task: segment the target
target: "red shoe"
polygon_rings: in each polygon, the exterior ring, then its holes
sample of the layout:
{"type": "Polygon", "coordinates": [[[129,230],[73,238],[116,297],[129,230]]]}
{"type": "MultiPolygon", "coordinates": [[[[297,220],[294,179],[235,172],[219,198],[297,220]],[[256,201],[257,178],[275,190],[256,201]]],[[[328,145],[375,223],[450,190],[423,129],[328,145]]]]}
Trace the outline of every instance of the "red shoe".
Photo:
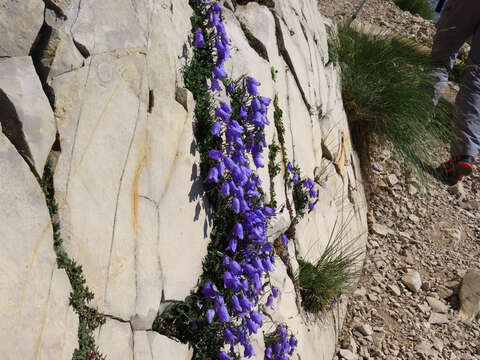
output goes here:
{"type": "Polygon", "coordinates": [[[454,185],[458,182],[462,180],[464,176],[468,176],[472,174],[474,167],[475,158],[473,156],[461,155],[455,157],[448,161],[440,165],[439,169],[443,177],[446,181],[448,185],[454,185]]]}

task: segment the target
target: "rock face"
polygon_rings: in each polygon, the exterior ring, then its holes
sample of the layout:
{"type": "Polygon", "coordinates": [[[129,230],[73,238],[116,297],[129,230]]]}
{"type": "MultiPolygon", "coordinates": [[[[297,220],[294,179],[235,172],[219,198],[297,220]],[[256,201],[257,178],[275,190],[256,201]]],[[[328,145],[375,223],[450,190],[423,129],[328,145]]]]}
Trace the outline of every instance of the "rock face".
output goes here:
{"type": "MultiPolygon", "coordinates": [[[[42,32],[32,24],[24,29],[34,32],[32,39],[41,38],[32,59],[27,56],[34,40],[27,44],[0,42],[0,50],[13,58],[0,60],[0,87],[18,116],[17,127],[39,176],[51,147],[59,154],[55,169],[54,182],[61,233],[67,253],[82,266],[87,285],[96,294],[92,306],[108,318],[95,336],[100,352],[112,359],[190,359],[192,354],[188,347],[151,331],[153,320],[169,303],[183,300],[197,285],[209,241],[210,226],[193,132],[195,104],[191,95],[183,86],[181,69],[191,53],[190,8],[187,1],[108,0],[99,2],[88,0],[47,1],[42,32]],[[50,106],[41,84],[54,108],[54,123],[50,106]]],[[[319,177],[320,200],[316,208],[297,225],[295,237],[288,247],[292,272],[298,267],[296,255],[313,262],[320,257],[330,238],[337,236],[363,249],[367,227],[365,202],[358,159],[350,144],[349,130],[341,99],[338,69],[328,58],[326,26],[332,25],[317,12],[315,0],[277,1],[274,9],[254,3],[224,9],[225,24],[232,43],[232,56],[225,68],[234,78],[247,73],[261,81],[261,95],[278,98],[286,130],[285,144],[288,157],[301,167],[303,176],[319,177]],[[244,28],[263,44],[263,54],[249,44],[244,28]]],[[[44,267],[29,273],[37,279],[27,282],[38,287],[35,302],[53,313],[32,313],[34,326],[27,326],[8,317],[0,335],[3,354],[17,354],[15,341],[3,341],[4,333],[15,339],[31,339],[44,353],[43,358],[69,358],[75,345],[76,319],[67,307],[69,287],[55,266],[48,212],[39,187],[22,158],[22,146],[15,148],[3,137],[10,161],[0,166],[22,167],[22,176],[1,175],[6,187],[16,189],[20,198],[26,199],[16,207],[33,215],[6,212],[0,228],[10,231],[10,239],[21,230],[24,238],[44,235],[45,259],[38,263],[44,267]],[[46,330],[38,332],[38,324],[44,324],[46,330]],[[31,229],[18,219],[27,219],[31,229]],[[34,340],[42,333],[45,340],[34,340]]],[[[279,260],[271,281],[283,292],[271,317],[288,325],[298,339],[298,352],[302,359],[331,359],[335,350],[335,342],[345,314],[345,301],[322,319],[314,318],[303,311],[287,268],[279,260]]],[[[290,227],[295,213],[287,211],[286,202],[293,197],[280,175],[273,180],[279,208],[286,208],[268,232],[273,239],[290,227]]],[[[14,249],[5,256],[5,262],[24,270],[33,249],[18,254],[14,249]]],[[[267,195],[271,184],[266,166],[260,173],[267,195]]],[[[273,125],[266,130],[268,144],[279,137],[273,125]]],[[[259,359],[264,352],[263,336],[254,342],[259,359]]],[[[15,295],[19,285],[9,283],[9,294],[15,295]]],[[[12,197],[1,203],[19,202],[12,197]]],[[[26,352],[22,359],[35,358],[26,352]]],[[[273,107],[268,116],[273,124],[273,107]]]]}
{"type": "Polygon", "coordinates": [[[52,109],[45,94],[30,57],[14,57],[0,60],[0,105],[2,130],[24,158],[33,166],[41,178],[46,160],[55,139],[56,125],[52,109]]]}
{"type": "Polygon", "coordinates": [[[2,207],[0,235],[2,239],[2,250],[0,254],[0,296],[2,308],[0,327],[0,350],[4,359],[70,359],[76,344],[76,335],[78,319],[69,306],[69,293],[71,289],[65,273],[57,269],[55,254],[53,250],[53,241],[51,221],[41,189],[29,168],[15,148],[4,135],[0,133],[0,200],[2,207]]]}
{"type": "Polygon", "coordinates": [[[12,0],[3,0],[0,4],[0,31],[2,34],[0,41],[0,57],[13,56],[24,56],[28,55],[43,23],[44,2],[41,0],[24,0],[20,1],[12,0]]]}

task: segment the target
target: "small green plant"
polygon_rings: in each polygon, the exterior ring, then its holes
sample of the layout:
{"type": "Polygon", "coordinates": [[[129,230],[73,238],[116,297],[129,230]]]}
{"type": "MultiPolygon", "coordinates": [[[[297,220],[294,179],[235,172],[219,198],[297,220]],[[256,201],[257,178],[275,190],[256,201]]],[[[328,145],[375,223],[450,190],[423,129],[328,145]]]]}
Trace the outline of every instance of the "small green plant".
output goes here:
{"type": "Polygon", "coordinates": [[[280,151],[282,147],[278,146],[274,140],[269,146],[269,161],[268,165],[270,181],[270,204],[269,206],[273,208],[277,208],[276,195],[274,185],[274,178],[280,173],[281,169],[276,159],[279,151],[280,151]]]}
{"type": "Polygon", "coordinates": [[[360,126],[386,138],[406,160],[424,170],[439,159],[432,150],[451,138],[451,111],[441,106],[435,108],[432,99],[433,95],[430,59],[428,54],[422,52],[412,43],[383,35],[368,35],[346,26],[340,28],[336,44],[342,70],[342,92],[345,108],[351,126],[360,126]]]}
{"type": "Polygon", "coordinates": [[[278,72],[278,70],[276,70],[272,65],[271,70],[271,77],[274,82],[276,82],[276,76],[278,72]]]}
{"type": "Polygon", "coordinates": [[[427,20],[432,20],[434,16],[433,10],[431,6],[427,0],[394,0],[395,3],[400,9],[408,11],[414,15],[418,15],[427,20]]]}
{"type": "Polygon", "coordinates": [[[72,307],[79,317],[79,325],[77,333],[78,339],[78,348],[74,349],[73,360],[83,360],[87,359],[96,360],[104,360],[103,354],[99,353],[98,348],[95,343],[94,331],[105,322],[105,318],[94,309],[88,306],[89,302],[93,300],[94,295],[86,285],[86,280],[81,266],[68,256],[63,247],[63,240],[60,234],[60,225],[58,221],[58,206],[54,197],[53,176],[53,162],[49,159],[46,164],[44,171],[43,177],[40,181],[40,185],[44,193],[47,205],[51,218],[53,230],[53,245],[56,256],[57,264],[58,268],[64,269],[69,279],[72,289],[69,302],[72,307]]]}
{"type": "Polygon", "coordinates": [[[359,262],[363,253],[355,244],[357,238],[347,243],[343,243],[343,240],[347,234],[344,227],[334,236],[332,236],[320,258],[313,263],[303,259],[298,259],[299,267],[296,278],[299,285],[303,308],[307,311],[316,314],[322,312],[328,304],[332,303],[333,299],[338,299],[342,294],[346,294],[359,274],[359,262]]]}

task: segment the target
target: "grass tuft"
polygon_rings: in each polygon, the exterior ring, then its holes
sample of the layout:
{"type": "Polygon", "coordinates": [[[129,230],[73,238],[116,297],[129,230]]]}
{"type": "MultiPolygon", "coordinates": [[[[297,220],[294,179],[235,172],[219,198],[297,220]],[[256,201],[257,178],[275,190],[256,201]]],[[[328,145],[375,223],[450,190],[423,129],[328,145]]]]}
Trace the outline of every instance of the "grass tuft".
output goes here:
{"type": "Polygon", "coordinates": [[[304,259],[298,259],[299,268],[296,275],[296,280],[299,285],[302,302],[302,306],[306,311],[319,315],[325,308],[325,307],[337,299],[343,294],[347,294],[351,288],[355,280],[359,275],[359,262],[362,258],[363,252],[356,244],[357,238],[347,243],[343,243],[343,239],[347,236],[346,226],[342,226],[338,233],[330,239],[323,253],[318,260],[312,263],[304,259]]]}
{"type": "Polygon", "coordinates": [[[418,15],[427,20],[432,20],[434,16],[434,12],[427,0],[394,0],[395,3],[400,9],[408,11],[414,15],[418,15]]]}
{"type": "Polygon", "coordinates": [[[438,157],[434,149],[442,143],[451,139],[451,109],[441,106],[434,107],[432,99],[433,96],[430,59],[428,54],[421,51],[414,43],[380,34],[376,35],[366,34],[346,26],[339,29],[337,39],[332,40],[332,45],[336,47],[342,72],[342,91],[345,109],[351,126],[356,126],[360,123],[362,127],[382,136],[392,143],[395,149],[403,156],[407,163],[411,163],[422,169],[431,168],[432,164],[438,162],[438,157]]]}

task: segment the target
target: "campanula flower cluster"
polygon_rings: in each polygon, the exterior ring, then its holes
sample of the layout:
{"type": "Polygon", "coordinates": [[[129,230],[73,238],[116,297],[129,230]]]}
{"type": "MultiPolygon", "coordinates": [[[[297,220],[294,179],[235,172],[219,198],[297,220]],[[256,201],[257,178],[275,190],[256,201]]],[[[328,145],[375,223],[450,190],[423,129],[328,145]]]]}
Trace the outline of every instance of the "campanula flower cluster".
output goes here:
{"type": "Polygon", "coordinates": [[[295,337],[288,334],[287,330],[284,326],[280,326],[277,330],[273,335],[270,342],[266,348],[265,353],[265,359],[274,360],[287,360],[289,359],[287,355],[292,355],[297,343],[295,337]]]}
{"type": "MultiPolygon", "coordinates": [[[[310,213],[313,210],[317,201],[318,201],[319,191],[314,189],[315,182],[310,178],[300,179],[300,172],[298,167],[294,167],[290,161],[287,165],[287,169],[292,177],[289,179],[293,182],[294,186],[301,186],[304,192],[308,194],[308,209],[310,213]]],[[[295,197],[295,192],[294,195],[295,197]]]]}
{"type": "MultiPolygon", "coordinates": [[[[211,135],[222,140],[219,148],[209,150],[208,155],[214,165],[210,167],[205,182],[217,184],[222,198],[229,204],[235,219],[232,231],[222,252],[222,283],[205,282],[202,293],[210,305],[205,308],[205,318],[208,323],[217,321],[223,324],[224,351],[220,351],[218,358],[222,360],[229,360],[234,358],[234,348],[240,344],[243,348],[243,356],[249,358],[256,355],[249,337],[257,333],[266,319],[258,310],[258,306],[264,297],[266,287],[263,282],[266,274],[273,271],[275,263],[273,245],[267,238],[267,224],[276,214],[276,209],[264,205],[261,180],[255,170],[264,167],[262,152],[267,145],[263,129],[268,125],[267,111],[272,99],[259,95],[258,87],[262,84],[252,77],[246,77],[236,82],[229,81],[225,68],[225,62],[230,56],[230,42],[222,20],[222,6],[217,2],[197,0],[207,5],[204,18],[208,25],[205,29],[194,29],[194,46],[201,48],[206,46],[206,39],[213,39],[215,52],[215,64],[211,71],[208,88],[214,95],[224,91],[227,95],[240,94],[241,105],[222,100],[215,109],[215,121],[209,130],[211,135]]],[[[292,354],[296,341],[293,336],[288,336],[285,329],[278,336],[279,342],[265,354],[267,359],[281,360],[287,359],[286,354],[292,354]]],[[[264,305],[273,308],[274,299],[280,295],[278,289],[272,287],[264,305]]],[[[288,244],[288,239],[284,234],[280,239],[284,245],[288,244]]]]}

